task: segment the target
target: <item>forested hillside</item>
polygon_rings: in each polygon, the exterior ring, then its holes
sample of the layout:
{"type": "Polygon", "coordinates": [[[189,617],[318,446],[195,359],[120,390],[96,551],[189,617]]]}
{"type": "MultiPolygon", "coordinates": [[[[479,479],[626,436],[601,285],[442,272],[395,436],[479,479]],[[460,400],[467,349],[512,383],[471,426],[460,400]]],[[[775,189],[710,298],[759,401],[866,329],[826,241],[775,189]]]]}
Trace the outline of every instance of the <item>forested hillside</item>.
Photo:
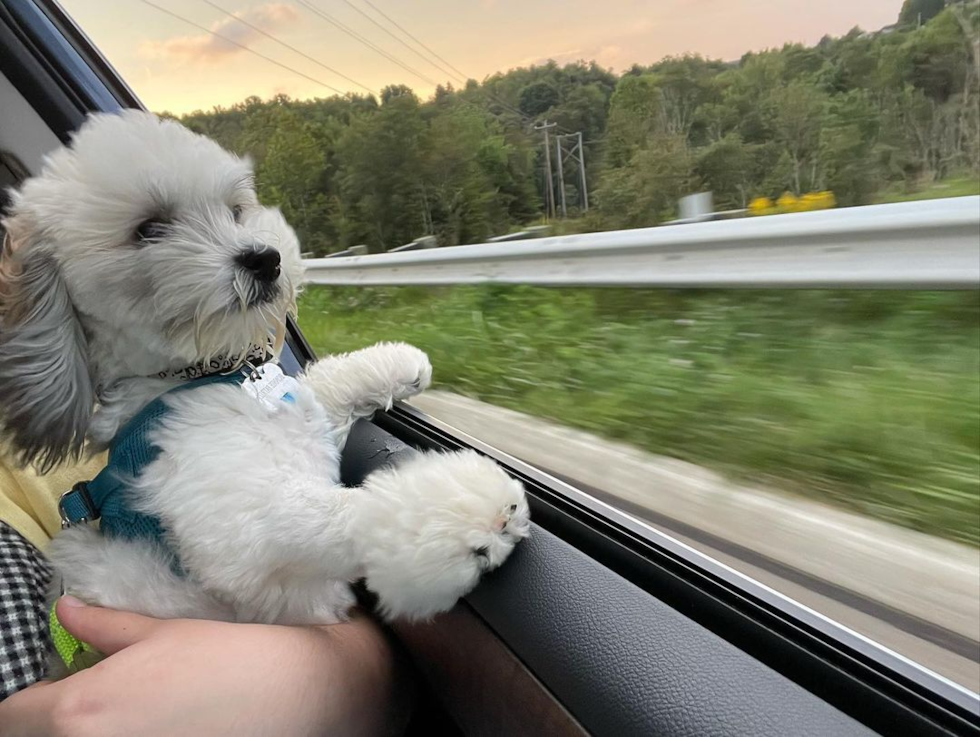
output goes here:
{"type": "Polygon", "coordinates": [[[591,230],[652,225],[671,217],[679,195],[712,189],[718,209],[744,207],[753,197],[831,189],[840,205],[869,203],[889,193],[897,197],[954,177],[977,177],[980,154],[980,71],[980,11],[976,3],[907,0],[897,25],[871,33],[856,29],[841,38],[825,37],[813,48],[794,44],[728,61],[687,56],[634,67],[618,75],[589,62],[515,69],[458,88],[441,87],[425,102],[405,86],[390,86],[377,98],[352,95],[305,101],[250,98],[234,107],[184,115],[184,123],[255,159],[262,200],[280,205],[298,231],[306,251],[322,255],[360,242],[379,252],[433,232],[442,246],[476,242],[542,218],[545,192],[543,134],[533,126],[546,121],[558,123],[551,133],[583,133],[590,211],[581,214],[578,169],[571,161],[564,172],[571,230],[591,230]]]}

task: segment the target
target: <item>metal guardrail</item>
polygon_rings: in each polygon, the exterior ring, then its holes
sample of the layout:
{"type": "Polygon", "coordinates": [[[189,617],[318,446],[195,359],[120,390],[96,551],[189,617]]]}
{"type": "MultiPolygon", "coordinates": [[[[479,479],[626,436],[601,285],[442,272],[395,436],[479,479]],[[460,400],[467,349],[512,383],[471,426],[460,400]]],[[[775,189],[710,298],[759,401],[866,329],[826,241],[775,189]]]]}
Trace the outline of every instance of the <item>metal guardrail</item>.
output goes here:
{"type": "Polygon", "coordinates": [[[481,244],[420,251],[304,261],[308,283],[327,285],[444,285],[490,283],[564,286],[840,288],[980,289],[980,195],[684,225],[545,238],[529,242],[481,244]]]}
{"type": "Polygon", "coordinates": [[[329,254],[323,258],[327,259],[340,258],[351,256],[367,255],[368,251],[367,245],[354,245],[340,251],[329,254]]]}
{"type": "Polygon", "coordinates": [[[523,230],[494,237],[488,239],[486,243],[500,243],[504,242],[528,240],[541,238],[546,236],[551,229],[550,225],[540,225],[538,226],[531,226],[523,230]]]}
{"type": "Polygon", "coordinates": [[[387,252],[392,253],[419,250],[437,247],[438,243],[436,237],[431,235],[422,236],[411,242],[400,246],[389,249],[387,252]]]}

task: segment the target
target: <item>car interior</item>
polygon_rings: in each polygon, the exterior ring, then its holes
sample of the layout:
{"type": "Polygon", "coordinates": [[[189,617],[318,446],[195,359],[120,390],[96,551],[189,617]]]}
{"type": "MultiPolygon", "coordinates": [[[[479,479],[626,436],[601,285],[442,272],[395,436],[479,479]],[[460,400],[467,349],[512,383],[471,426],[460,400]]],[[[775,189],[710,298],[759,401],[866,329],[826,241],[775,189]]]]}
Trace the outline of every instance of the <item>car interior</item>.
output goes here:
{"type": "MultiPolygon", "coordinates": [[[[447,734],[746,735],[976,734],[978,718],[970,701],[914,666],[607,504],[405,405],[357,424],[342,455],[344,482],[353,486],[374,468],[397,461],[417,448],[473,448],[493,458],[526,485],[534,529],[505,566],[490,575],[452,611],[423,624],[394,624],[391,631],[416,677],[413,717],[406,733],[447,734]]],[[[64,143],[89,112],[141,106],[137,98],[57,3],[42,0],[0,0],[0,191],[38,171],[45,153],[64,143]]],[[[286,372],[295,374],[315,356],[294,322],[281,360],[286,372]]]]}

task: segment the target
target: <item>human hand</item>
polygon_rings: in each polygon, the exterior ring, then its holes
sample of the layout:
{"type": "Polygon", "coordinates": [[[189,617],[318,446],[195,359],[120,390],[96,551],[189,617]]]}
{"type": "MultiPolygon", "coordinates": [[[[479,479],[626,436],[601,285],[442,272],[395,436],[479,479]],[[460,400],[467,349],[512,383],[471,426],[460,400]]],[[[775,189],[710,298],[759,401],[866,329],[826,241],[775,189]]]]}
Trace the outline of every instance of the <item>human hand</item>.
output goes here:
{"type": "Polygon", "coordinates": [[[6,737],[86,736],[227,735],[371,735],[385,732],[394,690],[394,654],[377,625],[366,617],[357,617],[348,623],[324,627],[294,627],[226,623],[200,620],[160,620],[120,611],[87,606],[72,597],[64,597],[57,603],[57,616],[67,630],[109,657],[61,681],[37,683],[0,703],[0,733],[6,737]]]}

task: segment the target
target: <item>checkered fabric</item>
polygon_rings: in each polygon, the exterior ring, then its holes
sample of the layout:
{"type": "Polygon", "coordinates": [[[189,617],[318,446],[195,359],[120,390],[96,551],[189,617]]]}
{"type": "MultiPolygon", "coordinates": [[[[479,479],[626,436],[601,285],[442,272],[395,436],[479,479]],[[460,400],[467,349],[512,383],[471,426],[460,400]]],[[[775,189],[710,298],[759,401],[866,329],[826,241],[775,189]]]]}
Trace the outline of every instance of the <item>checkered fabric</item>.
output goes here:
{"type": "Polygon", "coordinates": [[[37,549],[11,527],[0,521],[0,701],[43,677],[50,647],[45,596],[52,574],[51,566],[37,549]]]}

